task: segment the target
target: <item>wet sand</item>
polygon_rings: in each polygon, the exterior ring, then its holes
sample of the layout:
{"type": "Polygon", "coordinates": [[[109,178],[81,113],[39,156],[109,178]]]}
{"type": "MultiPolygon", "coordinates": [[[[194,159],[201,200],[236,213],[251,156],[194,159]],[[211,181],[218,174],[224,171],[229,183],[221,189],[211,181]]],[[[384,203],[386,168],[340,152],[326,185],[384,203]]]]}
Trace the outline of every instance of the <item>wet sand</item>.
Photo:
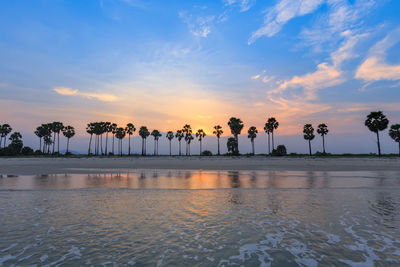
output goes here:
{"type": "Polygon", "coordinates": [[[278,171],[400,171],[400,158],[319,158],[299,158],[287,157],[271,158],[259,156],[253,157],[200,157],[196,156],[188,157],[171,157],[163,156],[161,157],[149,157],[95,158],[4,158],[0,158],[0,174],[5,175],[27,175],[50,174],[77,173],[108,173],[129,172],[130,169],[172,169],[195,170],[255,170],[278,171]]]}

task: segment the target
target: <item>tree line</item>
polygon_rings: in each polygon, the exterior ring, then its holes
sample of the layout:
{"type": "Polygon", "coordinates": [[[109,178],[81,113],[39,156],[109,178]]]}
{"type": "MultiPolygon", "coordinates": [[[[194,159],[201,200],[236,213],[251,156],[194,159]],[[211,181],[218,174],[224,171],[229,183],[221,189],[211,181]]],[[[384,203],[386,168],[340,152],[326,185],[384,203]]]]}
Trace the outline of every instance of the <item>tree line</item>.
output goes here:
{"type": "MultiPolygon", "coordinates": [[[[92,122],[87,124],[86,128],[86,132],[90,135],[88,149],[88,155],[115,155],[115,149],[118,155],[122,156],[123,152],[123,139],[128,135],[128,155],[131,155],[131,136],[136,132],[136,128],[133,123],[129,123],[124,127],[119,127],[116,123],[106,122],[92,122]],[[111,151],[108,151],[110,137],[112,142],[111,151]],[[117,138],[117,144],[114,143],[117,138]]],[[[39,149],[34,153],[39,154],[60,154],[60,133],[62,133],[67,140],[66,145],[66,154],[69,154],[69,146],[70,140],[75,134],[75,130],[73,126],[64,126],[62,122],[53,122],[39,125],[34,132],[39,139],[39,149]]],[[[195,133],[189,124],[185,124],[182,128],[175,131],[168,131],[165,136],[169,143],[169,154],[172,155],[171,143],[174,138],[178,140],[179,155],[182,155],[182,139],[185,143],[185,155],[191,155],[191,144],[196,137],[199,143],[199,155],[212,153],[202,149],[202,142],[207,135],[203,129],[198,129],[195,133]]],[[[34,152],[30,147],[23,147],[22,136],[18,131],[11,134],[13,128],[8,124],[4,124],[0,126],[0,151],[4,151],[0,155],[10,153],[17,154],[34,152]],[[6,141],[9,134],[10,145],[6,148],[6,141]]],[[[388,127],[389,121],[382,111],[372,111],[367,117],[364,124],[368,129],[376,134],[378,151],[378,155],[381,156],[380,136],[379,133],[388,127]]],[[[234,155],[239,155],[239,137],[244,127],[243,121],[239,118],[231,117],[227,124],[233,137],[227,139],[227,144],[228,153],[234,155]]],[[[263,131],[268,135],[268,149],[267,154],[286,154],[286,148],[282,145],[275,147],[274,138],[274,133],[279,128],[279,123],[274,117],[270,117],[266,121],[263,131]]],[[[153,137],[154,145],[153,155],[158,155],[158,142],[162,135],[160,131],[155,129],[150,132],[146,126],[141,126],[138,131],[138,135],[142,138],[141,155],[147,155],[147,139],[150,135],[153,137]]],[[[311,142],[315,137],[313,125],[308,123],[303,126],[303,137],[308,142],[309,154],[312,155],[312,147],[311,142]]],[[[392,124],[389,130],[389,135],[394,141],[398,143],[400,157],[400,124],[392,124]]],[[[323,123],[318,125],[316,132],[322,137],[322,144],[323,154],[326,154],[325,142],[325,138],[329,131],[327,124],[323,123]]],[[[251,142],[252,154],[255,155],[255,140],[259,130],[254,126],[250,126],[247,132],[247,136],[251,142]]],[[[217,154],[220,155],[220,138],[224,132],[221,125],[214,125],[212,134],[216,136],[217,140],[217,154]]]]}

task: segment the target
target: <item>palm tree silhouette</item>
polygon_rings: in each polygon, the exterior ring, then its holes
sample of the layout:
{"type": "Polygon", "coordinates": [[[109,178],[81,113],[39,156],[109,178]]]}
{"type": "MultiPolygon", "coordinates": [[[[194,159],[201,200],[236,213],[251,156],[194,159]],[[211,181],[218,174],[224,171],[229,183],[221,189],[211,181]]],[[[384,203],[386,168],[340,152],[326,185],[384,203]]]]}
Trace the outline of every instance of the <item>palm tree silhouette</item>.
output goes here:
{"type": "Polygon", "coordinates": [[[53,122],[52,125],[52,130],[54,134],[53,147],[53,152],[54,154],[55,140],[57,134],[57,144],[58,148],[57,149],[57,153],[59,153],[59,136],[61,131],[63,130],[64,126],[62,122],[53,122]]]}
{"type": "Polygon", "coordinates": [[[268,119],[268,122],[267,122],[270,128],[270,131],[272,139],[272,150],[276,149],[275,148],[274,145],[274,130],[276,130],[279,126],[279,124],[274,117],[272,117],[268,119]]]}
{"type": "Polygon", "coordinates": [[[189,124],[185,124],[183,127],[182,131],[185,135],[186,147],[186,155],[190,154],[190,143],[192,139],[194,139],[192,135],[192,130],[190,125],[189,124]]]}
{"type": "Polygon", "coordinates": [[[132,123],[128,123],[125,129],[126,133],[128,134],[129,144],[128,155],[132,154],[131,153],[130,138],[131,136],[136,130],[135,126],[132,123]]]}
{"type": "Polygon", "coordinates": [[[202,130],[204,129],[200,129],[195,133],[197,134],[195,134],[199,141],[200,145],[200,156],[202,153],[202,140],[206,135],[206,133],[202,130]]]}
{"type": "Polygon", "coordinates": [[[113,156],[115,154],[114,151],[115,151],[114,148],[114,142],[116,131],[116,130],[118,127],[116,123],[112,123],[110,126],[110,130],[113,136],[112,139],[112,152],[113,156]]]}
{"type": "Polygon", "coordinates": [[[108,155],[108,135],[111,131],[112,133],[112,126],[111,128],[112,123],[110,122],[105,122],[105,126],[106,138],[105,151],[105,155],[108,155]]]}
{"type": "Polygon", "coordinates": [[[238,135],[240,135],[242,128],[243,130],[244,125],[242,121],[239,118],[231,117],[228,123],[229,128],[230,127],[232,135],[233,134],[236,141],[236,147],[234,151],[232,152],[235,154],[239,154],[238,141],[238,135]]]}
{"type": "MultiPolygon", "coordinates": [[[[41,125],[42,126],[38,126],[35,131],[36,132],[34,132],[37,137],[39,137],[40,141],[39,150],[43,149],[42,148],[42,139],[45,135],[45,128],[41,125]]],[[[0,127],[1,129],[1,125],[0,127]]],[[[0,142],[1,144],[1,140],[0,142]]]]}
{"type": "Polygon", "coordinates": [[[174,137],[174,133],[172,131],[168,131],[166,135],[166,137],[169,141],[169,152],[170,156],[172,155],[171,150],[171,142],[174,137]]]}
{"type": "Polygon", "coordinates": [[[139,130],[139,135],[141,136],[142,140],[142,154],[143,156],[146,155],[146,141],[147,137],[151,134],[150,133],[147,128],[146,126],[141,126],[139,130]]]}
{"type": "Polygon", "coordinates": [[[312,155],[311,144],[311,140],[313,140],[315,136],[314,133],[314,129],[311,124],[305,124],[303,129],[304,137],[305,140],[308,140],[309,144],[309,152],[310,156],[312,155]]]}
{"type": "Polygon", "coordinates": [[[66,154],[68,154],[69,150],[69,144],[70,138],[71,138],[75,135],[75,131],[74,127],[70,126],[66,126],[66,128],[65,126],[63,130],[63,134],[67,139],[67,147],[66,154]]]}
{"type": "Polygon", "coordinates": [[[323,151],[324,155],[326,153],[325,146],[325,138],[324,140],[325,135],[327,135],[329,131],[328,128],[328,126],[324,123],[318,125],[317,133],[321,135],[323,140],[323,151]]]}
{"type": "Polygon", "coordinates": [[[237,140],[233,137],[229,137],[227,140],[227,147],[228,153],[231,152],[229,153],[235,154],[236,149],[237,145],[237,140]]]}
{"type": "Polygon", "coordinates": [[[122,156],[122,147],[123,149],[122,142],[123,138],[126,136],[126,132],[124,128],[123,127],[119,127],[118,129],[117,127],[116,133],[116,137],[118,140],[118,148],[120,156],[122,156]]]}
{"type": "Polygon", "coordinates": [[[50,152],[50,148],[53,142],[51,136],[52,135],[48,135],[44,136],[44,152],[45,154],[47,149],[47,154],[51,153],[50,152]]]}
{"type": "Polygon", "coordinates": [[[183,130],[177,130],[177,132],[175,136],[178,140],[179,144],[179,156],[181,156],[181,141],[184,137],[184,135],[183,130]]]}
{"type": "Polygon", "coordinates": [[[91,145],[92,139],[94,132],[94,127],[93,123],[88,123],[86,128],[86,132],[89,134],[90,134],[89,146],[88,151],[88,155],[92,154],[91,153],[91,145]]]}
{"type": "Polygon", "coordinates": [[[366,116],[368,117],[367,118],[365,122],[365,126],[371,131],[376,133],[377,137],[378,155],[381,156],[381,151],[379,135],[379,131],[382,131],[388,127],[389,121],[383,113],[382,111],[375,111],[366,116]]]}
{"type": "Polygon", "coordinates": [[[400,155],[400,124],[394,124],[393,126],[392,124],[389,130],[389,135],[394,141],[398,143],[399,149],[399,157],[400,155]]]}
{"type": "Polygon", "coordinates": [[[43,131],[43,141],[44,139],[43,146],[43,153],[46,153],[46,147],[48,151],[49,154],[50,145],[53,143],[48,141],[50,139],[51,142],[51,123],[46,123],[48,124],[43,124],[39,127],[41,127],[41,131],[43,131]],[[47,143],[46,141],[47,139],[47,143]]]}
{"type": "Polygon", "coordinates": [[[190,150],[190,146],[191,142],[194,138],[191,133],[185,135],[185,140],[187,144],[187,150],[186,155],[189,155],[189,157],[191,153],[190,150]]]}
{"type": "Polygon", "coordinates": [[[252,154],[255,155],[254,140],[257,136],[258,131],[255,126],[251,126],[248,130],[248,138],[250,138],[252,146],[252,154]]]}
{"type": "Polygon", "coordinates": [[[4,138],[3,148],[4,146],[5,148],[6,144],[7,135],[11,133],[12,129],[9,124],[3,124],[2,126],[1,124],[0,131],[0,135],[1,133],[0,138],[1,136],[0,141],[0,149],[1,147],[1,140],[4,138]]]}
{"type": "Polygon", "coordinates": [[[213,134],[216,135],[217,139],[218,149],[218,155],[220,155],[220,137],[223,133],[222,127],[220,125],[216,125],[215,127],[214,125],[214,129],[213,134]]]}
{"type": "Polygon", "coordinates": [[[154,138],[154,155],[158,155],[158,141],[160,136],[161,138],[162,134],[157,130],[153,130],[151,133],[151,134],[154,138]]]}

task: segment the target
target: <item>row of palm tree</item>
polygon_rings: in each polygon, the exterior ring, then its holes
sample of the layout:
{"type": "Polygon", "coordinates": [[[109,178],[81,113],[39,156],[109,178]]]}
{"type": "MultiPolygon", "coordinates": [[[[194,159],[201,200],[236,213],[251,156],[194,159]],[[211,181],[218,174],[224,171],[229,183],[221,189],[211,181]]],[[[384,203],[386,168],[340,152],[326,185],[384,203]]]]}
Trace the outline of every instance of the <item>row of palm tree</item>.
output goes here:
{"type": "MultiPolygon", "coordinates": [[[[111,133],[112,137],[112,154],[114,154],[114,149],[115,137],[118,141],[118,154],[122,156],[123,146],[123,139],[128,135],[129,142],[128,155],[131,155],[131,136],[135,133],[136,129],[133,123],[129,123],[124,127],[118,127],[117,123],[105,122],[92,122],[87,124],[86,131],[90,136],[88,154],[101,155],[108,155],[108,138],[111,133]],[[92,153],[92,145],[94,135],[94,153],[92,153]],[[105,145],[103,145],[103,136],[105,139],[105,145]]],[[[71,126],[64,126],[62,122],[53,122],[39,125],[34,132],[40,139],[39,149],[44,153],[55,153],[55,148],[57,143],[57,154],[60,150],[60,132],[67,138],[67,154],[69,151],[69,144],[70,140],[75,134],[75,129],[71,126]]],[[[202,142],[207,135],[203,129],[198,129],[195,134],[189,124],[185,124],[183,127],[175,132],[171,131],[167,132],[166,137],[169,142],[169,154],[172,155],[171,147],[172,139],[177,138],[179,145],[179,155],[182,155],[181,147],[181,141],[184,140],[186,144],[186,155],[191,155],[191,142],[196,137],[199,142],[199,151],[201,155],[203,151],[202,142]]],[[[375,133],[377,137],[378,155],[381,156],[380,138],[379,132],[385,130],[389,126],[389,121],[382,111],[373,111],[366,117],[365,124],[369,130],[375,133]]],[[[245,126],[240,118],[231,117],[227,124],[233,137],[228,138],[227,143],[228,151],[234,154],[239,154],[238,138],[245,126]]],[[[139,135],[142,139],[142,155],[146,155],[146,139],[151,135],[154,139],[154,155],[158,155],[158,143],[159,139],[162,135],[159,130],[154,129],[151,133],[146,126],[141,126],[139,130],[139,135]]],[[[272,151],[275,151],[274,136],[274,132],[279,128],[279,122],[273,117],[269,117],[265,123],[264,130],[268,137],[268,154],[271,154],[271,140],[272,142],[272,151]]],[[[305,124],[303,128],[304,139],[308,141],[310,155],[312,156],[311,141],[315,138],[313,124],[305,124]]],[[[400,124],[393,124],[389,130],[389,135],[399,146],[399,156],[400,154],[400,124]]],[[[7,135],[11,133],[12,129],[9,124],[4,124],[0,126],[0,148],[5,146],[7,135]]],[[[324,123],[319,124],[316,132],[322,137],[322,143],[323,153],[326,153],[325,142],[325,136],[329,133],[328,126],[324,123]]],[[[255,154],[255,138],[257,137],[258,131],[255,126],[250,126],[247,132],[252,148],[252,153],[255,154]]],[[[217,125],[213,127],[213,134],[217,137],[218,151],[218,155],[220,155],[220,138],[224,132],[221,125],[217,125]]]]}
{"type": "Polygon", "coordinates": [[[36,136],[40,139],[39,149],[44,153],[49,153],[52,146],[52,153],[55,153],[56,138],[57,136],[57,153],[61,152],[60,151],[60,132],[67,138],[67,148],[66,153],[70,152],[69,151],[69,144],[70,140],[75,134],[75,130],[73,126],[66,126],[61,122],[52,122],[50,123],[42,124],[36,128],[35,132],[34,132],[36,136]],[[43,147],[42,144],[42,138],[43,140],[43,147]]]}

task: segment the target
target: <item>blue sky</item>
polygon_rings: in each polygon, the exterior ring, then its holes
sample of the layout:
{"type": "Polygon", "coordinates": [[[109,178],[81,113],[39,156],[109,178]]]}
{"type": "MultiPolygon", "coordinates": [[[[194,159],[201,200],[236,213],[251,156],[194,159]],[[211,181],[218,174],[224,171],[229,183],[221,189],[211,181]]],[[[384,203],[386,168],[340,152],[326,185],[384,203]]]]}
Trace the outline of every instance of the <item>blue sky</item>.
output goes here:
{"type": "MultiPolygon", "coordinates": [[[[284,0],[268,1],[234,0],[198,1],[147,1],[123,0],[81,1],[0,1],[0,61],[1,123],[7,121],[29,138],[36,126],[47,121],[61,120],[78,128],[78,138],[85,135],[84,126],[88,121],[110,120],[122,125],[132,121],[136,126],[144,125],[164,131],[177,129],[186,123],[210,133],[213,124],[225,125],[230,116],[239,116],[245,123],[245,128],[254,125],[261,131],[267,117],[275,116],[280,122],[279,134],[283,136],[300,136],[303,123],[327,123],[331,134],[356,136],[363,133],[367,139],[371,135],[363,125],[366,114],[372,110],[382,109],[393,123],[400,123],[400,2],[395,0],[322,0],[294,1],[284,0]]],[[[338,141],[337,153],[345,151],[347,146],[338,141]]],[[[395,152],[396,146],[387,138],[388,149],[395,152]]],[[[365,144],[360,141],[358,150],[363,151],[365,144]]]]}

